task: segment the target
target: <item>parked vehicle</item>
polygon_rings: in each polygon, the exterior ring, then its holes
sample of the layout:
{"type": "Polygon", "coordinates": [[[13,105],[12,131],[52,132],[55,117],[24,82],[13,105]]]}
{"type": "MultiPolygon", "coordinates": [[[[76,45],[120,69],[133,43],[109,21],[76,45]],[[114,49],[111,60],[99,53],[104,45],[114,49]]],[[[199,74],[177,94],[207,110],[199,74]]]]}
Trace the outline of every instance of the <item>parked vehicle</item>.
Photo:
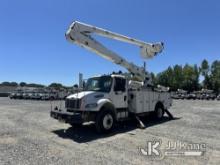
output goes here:
{"type": "Polygon", "coordinates": [[[33,92],[29,91],[27,91],[23,93],[23,99],[31,99],[33,95],[33,92]]]}
{"type": "Polygon", "coordinates": [[[36,100],[40,100],[41,98],[41,97],[40,93],[36,92],[34,92],[32,96],[32,99],[36,100]]]}
{"type": "Polygon", "coordinates": [[[196,98],[196,94],[192,93],[190,93],[186,95],[186,99],[191,99],[195,100],[196,98]]]}
{"type": "Polygon", "coordinates": [[[130,38],[95,27],[85,24],[77,22],[74,22],[68,30],[65,37],[71,42],[77,44],[94,52],[112,62],[126,68],[131,74],[127,76],[119,73],[115,74],[96,76],[89,78],[86,84],[84,91],[68,96],[65,100],[65,108],[61,109],[57,106],[51,110],[50,114],[52,118],[68,123],[74,126],[87,122],[94,121],[98,132],[107,132],[111,131],[117,121],[121,121],[135,118],[139,121],[140,125],[143,125],[139,118],[141,116],[145,116],[151,114],[158,120],[162,119],[165,112],[172,117],[168,110],[172,104],[171,93],[169,92],[169,88],[158,86],[158,88],[153,88],[151,81],[151,76],[146,72],[144,68],[137,66],[132,63],[130,63],[115,53],[106,48],[94,39],[91,34],[94,33],[100,34],[107,37],[127,42],[133,44],[138,45],[141,49],[142,56],[146,58],[154,57],[157,54],[163,50],[163,44],[161,43],[150,44],[130,38]],[[133,79],[139,80],[137,82],[133,79]]]}
{"type": "Polygon", "coordinates": [[[22,99],[23,97],[23,92],[21,91],[17,91],[14,93],[14,97],[12,98],[17,99],[22,99]]]}
{"type": "Polygon", "coordinates": [[[187,91],[186,91],[182,89],[178,89],[176,92],[176,93],[174,98],[177,99],[186,99],[187,97],[187,91]]]}
{"type": "Polygon", "coordinates": [[[220,100],[220,94],[215,98],[218,100],[220,100]]]}
{"type": "Polygon", "coordinates": [[[13,92],[9,95],[10,99],[15,99],[16,98],[16,94],[17,93],[13,92]]]}

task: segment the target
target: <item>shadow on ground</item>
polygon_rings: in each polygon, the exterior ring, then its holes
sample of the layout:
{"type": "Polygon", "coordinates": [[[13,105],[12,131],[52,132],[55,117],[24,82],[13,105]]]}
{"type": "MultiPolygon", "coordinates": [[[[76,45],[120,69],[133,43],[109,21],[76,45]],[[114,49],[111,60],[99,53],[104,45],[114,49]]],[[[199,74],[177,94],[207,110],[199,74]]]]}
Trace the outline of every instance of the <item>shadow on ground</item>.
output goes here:
{"type": "MultiPolygon", "coordinates": [[[[95,125],[94,124],[79,126],[81,127],[70,127],[67,129],[62,129],[51,131],[56,134],[60,137],[66,139],[70,139],[76,142],[80,143],[84,143],[99,139],[104,138],[106,138],[120,133],[124,133],[137,129],[138,127],[137,121],[133,120],[129,120],[131,121],[127,121],[118,123],[117,124],[112,132],[108,134],[101,134],[97,133],[95,129],[95,125]]],[[[149,127],[153,126],[167,122],[180,119],[181,118],[175,118],[171,120],[170,118],[165,116],[162,120],[158,121],[153,120],[148,118],[144,120],[142,118],[142,120],[146,127],[145,129],[147,129],[149,127]]],[[[133,135],[132,134],[131,131],[129,134],[133,135]]]]}

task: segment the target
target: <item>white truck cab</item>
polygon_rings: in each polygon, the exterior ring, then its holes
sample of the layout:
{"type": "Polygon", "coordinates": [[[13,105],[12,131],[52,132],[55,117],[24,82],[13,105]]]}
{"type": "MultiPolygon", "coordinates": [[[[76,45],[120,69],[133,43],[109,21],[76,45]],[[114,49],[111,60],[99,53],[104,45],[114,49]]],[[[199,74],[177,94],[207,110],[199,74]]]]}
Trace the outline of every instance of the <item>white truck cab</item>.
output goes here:
{"type": "MultiPolygon", "coordinates": [[[[124,76],[118,75],[103,75],[105,76],[95,77],[89,78],[86,84],[85,90],[79,93],[73,94],[67,97],[66,100],[70,100],[69,101],[77,99],[80,100],[80,107],[77,107],[82,110],[97,111],[99,111],[101,107],[105,104],[110,104],[114,105],[114,108],[127,108],[128,105],[127,100],[127,91],[128,87],[127,86],[127,82],[124,76]]],[[[67,110],[69,107],[71,110],[72,103],[68,104],[67,102],[66,106],[67,110]]]]}

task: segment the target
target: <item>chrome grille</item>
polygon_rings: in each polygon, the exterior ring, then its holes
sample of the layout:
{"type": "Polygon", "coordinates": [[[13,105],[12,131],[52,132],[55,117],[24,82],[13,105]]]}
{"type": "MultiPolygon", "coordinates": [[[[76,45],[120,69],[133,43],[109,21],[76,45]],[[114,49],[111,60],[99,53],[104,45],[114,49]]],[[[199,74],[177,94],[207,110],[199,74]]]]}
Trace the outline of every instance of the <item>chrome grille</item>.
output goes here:
{"type": "Polygon", "coordinates": [[[73,109],[79,109],[80,107],[81,102],[80,99],[66,99],[65,104],[65,106],[68,110],[68,108],[73,109]]]}

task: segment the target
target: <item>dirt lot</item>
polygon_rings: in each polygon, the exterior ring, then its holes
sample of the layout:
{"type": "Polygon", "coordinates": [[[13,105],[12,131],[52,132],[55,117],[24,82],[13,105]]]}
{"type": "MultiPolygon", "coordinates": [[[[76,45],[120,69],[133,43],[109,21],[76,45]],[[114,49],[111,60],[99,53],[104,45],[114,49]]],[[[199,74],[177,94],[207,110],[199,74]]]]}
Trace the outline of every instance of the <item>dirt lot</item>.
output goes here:
{"type": "Polygon", "coordinates": [[[45,101],[11,100],[7,98],[0,98],[0,164],[12,164],[16,165],[35,164],[91,164],[159,164],[220,164],[220,101],[174,101],[172,108],[170,110],[176,118],[175,120],[170,120],[166,117],[160,122],[153,121],[149,119],[145,119],[146,129],[138,129],[134,121],[120,124],[111,135],[100,135],[96,133],[93,125],[87,125],[80,128],[72,128],[68,124],[60,123],[49,117],[50,106],[50,102],[45,101]],[[167,146],[168,142],[181,142],[187,144],[197,143],[205,144],[205,151],[203,156],[164,156],[163,154],[167,146]],[[159,148],[162,154],[160,157],[145,156],[140,153],[140,148],[147,149],[147,141],[151,141],[154,139],[161,140],[162,144],[159,148]]]}

